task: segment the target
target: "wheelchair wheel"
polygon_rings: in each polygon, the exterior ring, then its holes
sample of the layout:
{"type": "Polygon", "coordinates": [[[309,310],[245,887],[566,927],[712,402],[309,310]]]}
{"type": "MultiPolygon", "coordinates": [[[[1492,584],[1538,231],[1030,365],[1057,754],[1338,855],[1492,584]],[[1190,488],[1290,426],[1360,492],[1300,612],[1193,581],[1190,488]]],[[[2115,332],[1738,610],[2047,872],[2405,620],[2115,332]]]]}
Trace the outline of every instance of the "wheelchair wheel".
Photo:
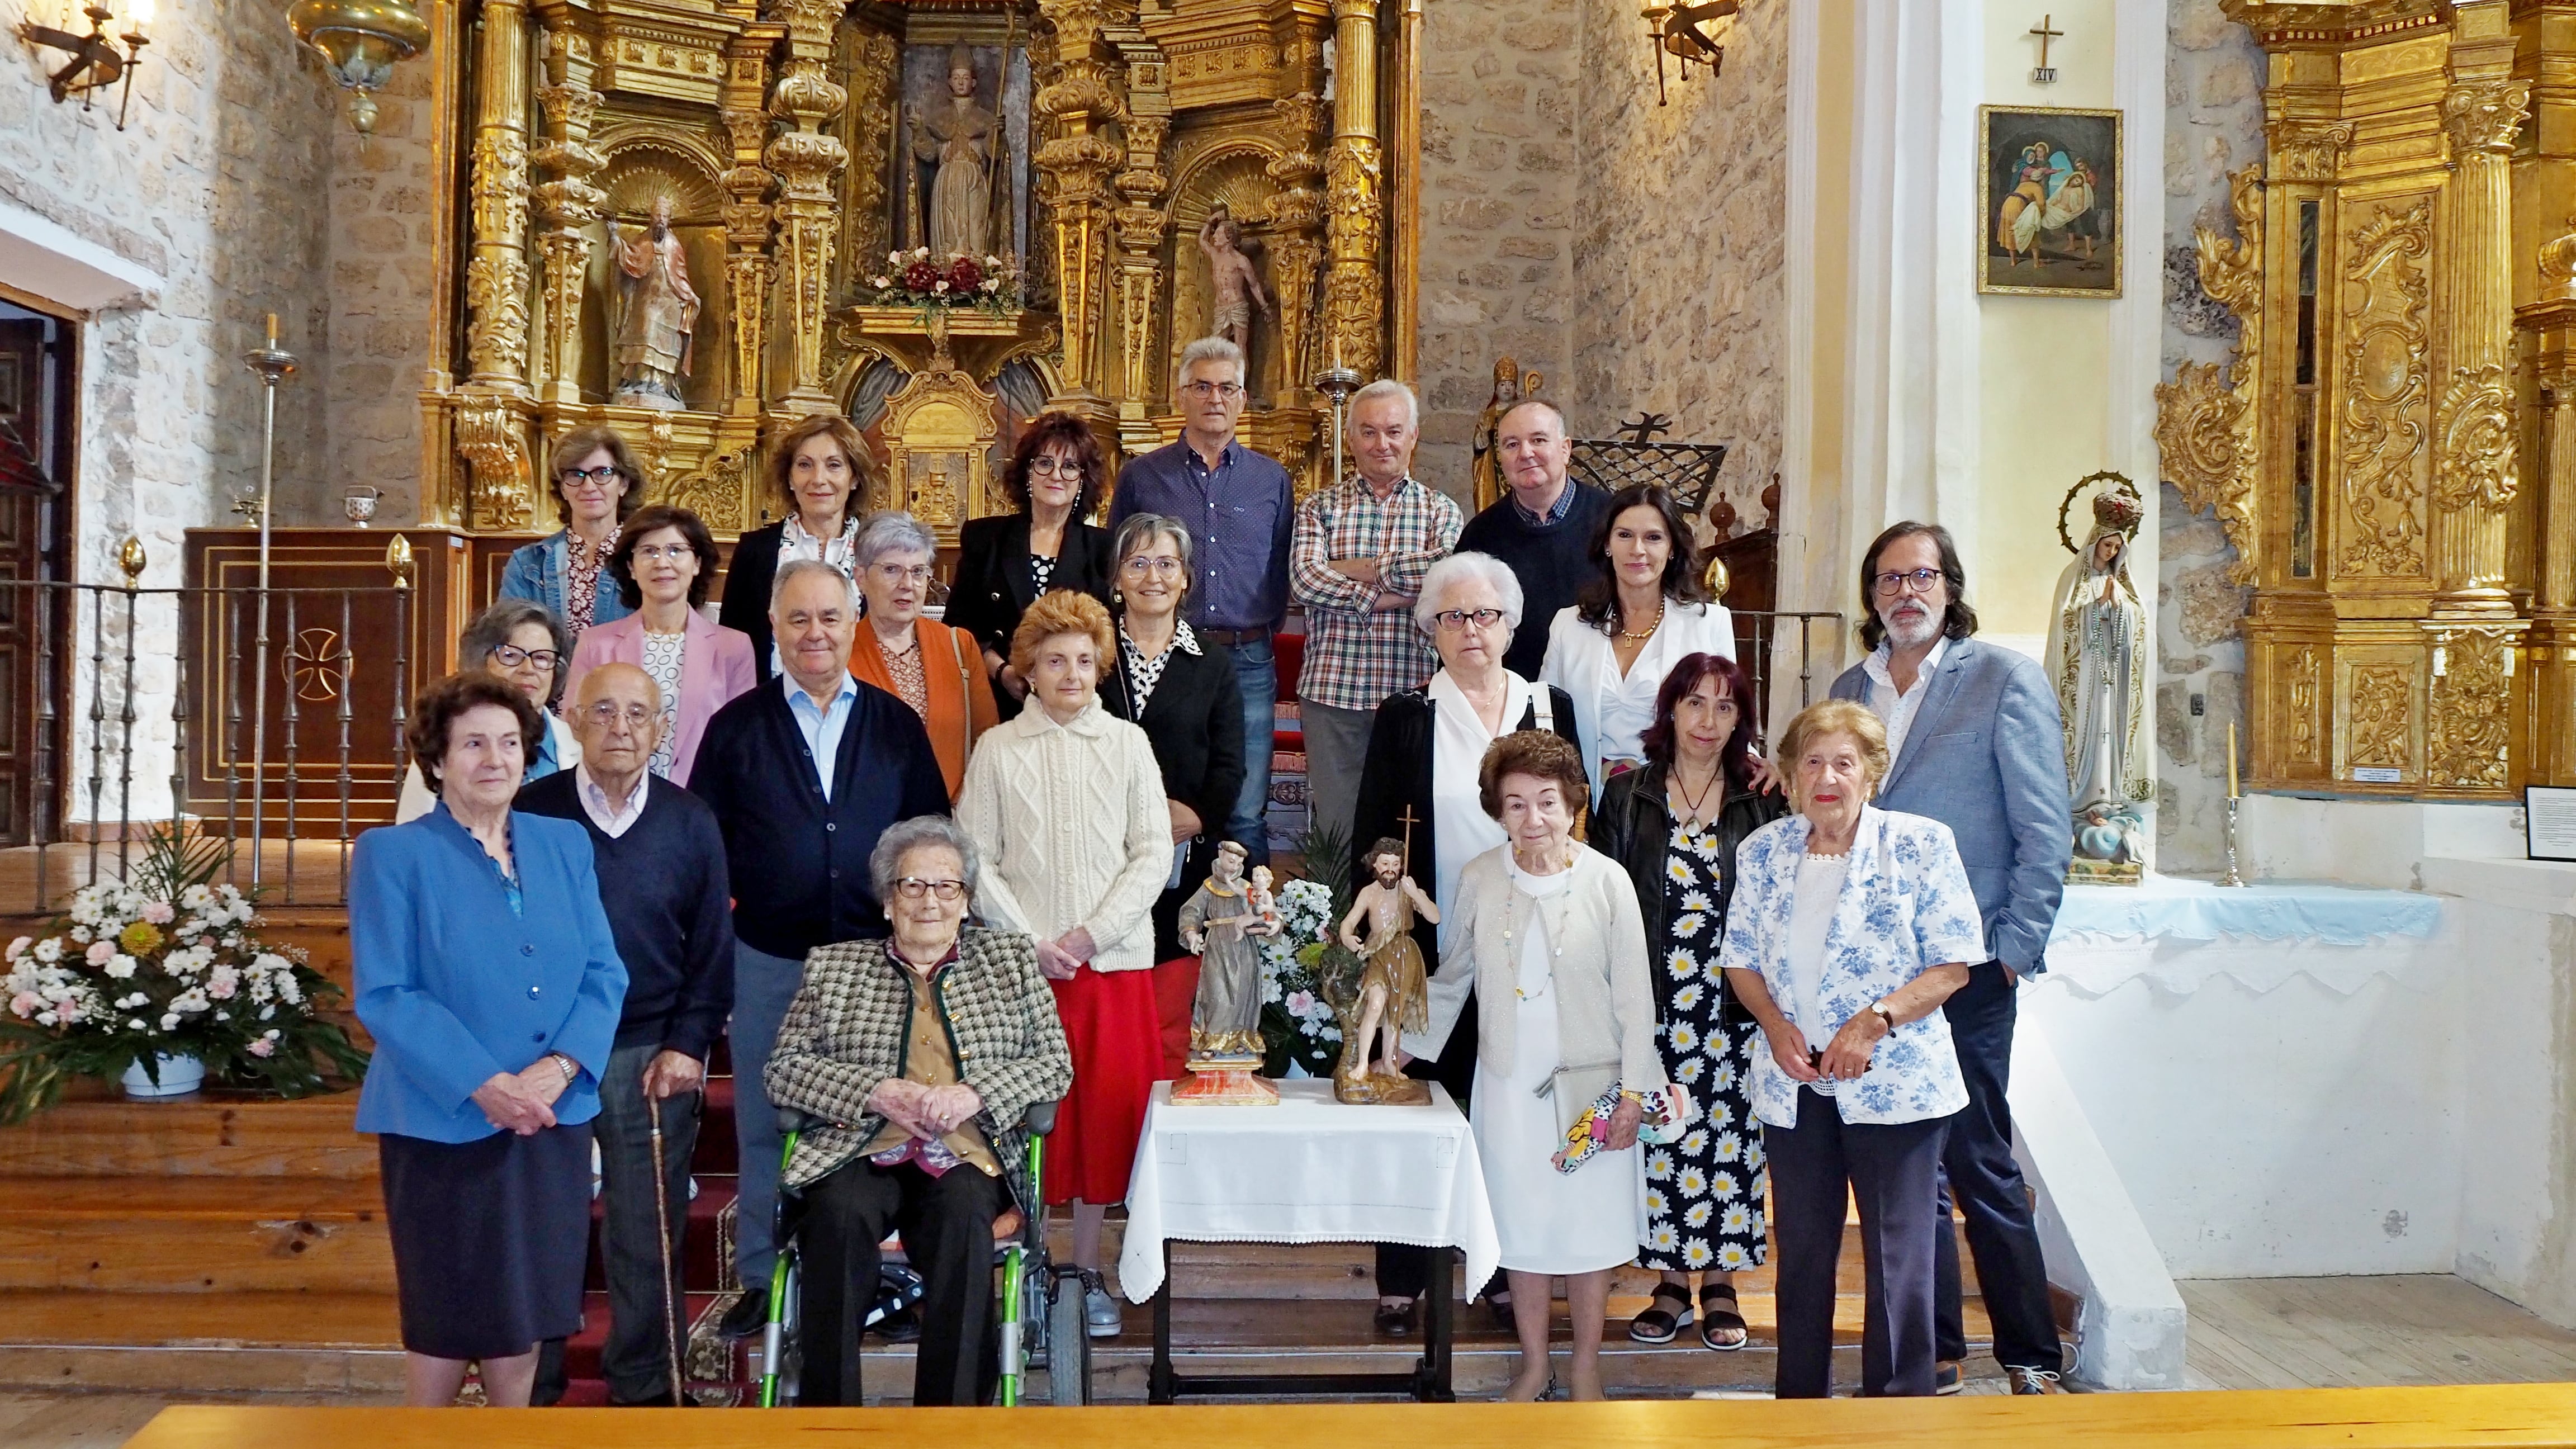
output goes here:
{"type": "Polygon", "coordinates": [[[1091,1402],[1092,1349],[1084,1313],[1084,1279],[1078,1271],[1068,1269],[1050,1271],[1046,1317],[1050,1404],[1061,1407],[1088,1406],[1091,1402]]]}

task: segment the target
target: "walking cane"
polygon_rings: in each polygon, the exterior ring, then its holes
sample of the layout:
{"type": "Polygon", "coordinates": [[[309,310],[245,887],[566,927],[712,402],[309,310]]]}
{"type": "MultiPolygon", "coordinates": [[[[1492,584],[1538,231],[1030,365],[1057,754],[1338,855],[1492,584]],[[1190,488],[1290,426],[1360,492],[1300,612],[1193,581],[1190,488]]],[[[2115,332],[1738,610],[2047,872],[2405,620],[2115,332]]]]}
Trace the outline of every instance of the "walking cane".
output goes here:
{"type": "Polygon", "coordinates": [[[670,1390],[674,1406],[684,1408],[680,1342],[680,1318],[672,1241],[668,1211],[667,1167],[664,1158],[664,1137],[661,1119],[662,1097],[648,1096],[657,1234],[659,1245],[670,1390]]]}

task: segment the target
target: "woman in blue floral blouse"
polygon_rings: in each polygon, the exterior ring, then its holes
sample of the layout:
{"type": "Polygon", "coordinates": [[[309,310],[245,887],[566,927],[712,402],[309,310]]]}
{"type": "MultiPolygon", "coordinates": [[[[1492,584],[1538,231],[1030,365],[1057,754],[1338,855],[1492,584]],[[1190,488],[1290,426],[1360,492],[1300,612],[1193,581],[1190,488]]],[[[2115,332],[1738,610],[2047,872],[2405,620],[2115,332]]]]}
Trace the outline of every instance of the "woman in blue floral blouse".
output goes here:
{"type": "Polygon", "coordinates": [[[1935,1177],[1948,1119],[1969,1102],[1941,1004],[1968,979],[1968,964],[1984,956],[1981,918],[1949,828],[1928,818],[1878,810],[1865,803],[1889,764],[1884,728],[1866,706],[1838,699],[1811,706],[1792,721],[1779,743],[1798,813],[1758,830],[1742,844],[1722,959],[1728,986],[1759,1023],[1767,1048],[1753,1062],[1753,1111],[1762,1124],[1771,1177],[1779,1344],[1777,1397],[1826,1397],[1830,1390],[1834,1303],[1847,1193],[1857,1204],[1868,1266],[1861,1392],[1869,1396],[1931,1395],[1935,1389],[1933,1249],[1943,1225],[1935,1206],[1935,1177]]]}

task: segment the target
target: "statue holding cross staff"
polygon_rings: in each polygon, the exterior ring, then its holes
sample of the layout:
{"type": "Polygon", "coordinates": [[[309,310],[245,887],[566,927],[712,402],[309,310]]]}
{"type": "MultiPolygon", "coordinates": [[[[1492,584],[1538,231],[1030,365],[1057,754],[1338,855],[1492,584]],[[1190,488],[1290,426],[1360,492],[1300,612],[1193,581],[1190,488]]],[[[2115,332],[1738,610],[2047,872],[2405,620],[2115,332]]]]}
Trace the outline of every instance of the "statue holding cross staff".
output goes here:
{"type": "Polygon", "coordinates": [[[1380,838],[1362,856],[1375,880],[1360,891],[1338,931],[1343,945],[1364,962],[1359,984],[1359,1025],[1346,1044],[1336,1075],[1336,1098],[1346,1102],[1427,1103],[1428,1088],[1406,1076],[1392,1063],[1402,1032],[1423,1030],[1428,1024],[1429,999],[1426,963],[1411,933],[1415,915],[1437,925],[1440,910],[1409,876],[1410,832],[1415,819],[1409,807],[1401,817],[1404,839],[1380,838]],[[1364,921],[1371,929],[1365,937],[1358,929],[1364,921]]]}

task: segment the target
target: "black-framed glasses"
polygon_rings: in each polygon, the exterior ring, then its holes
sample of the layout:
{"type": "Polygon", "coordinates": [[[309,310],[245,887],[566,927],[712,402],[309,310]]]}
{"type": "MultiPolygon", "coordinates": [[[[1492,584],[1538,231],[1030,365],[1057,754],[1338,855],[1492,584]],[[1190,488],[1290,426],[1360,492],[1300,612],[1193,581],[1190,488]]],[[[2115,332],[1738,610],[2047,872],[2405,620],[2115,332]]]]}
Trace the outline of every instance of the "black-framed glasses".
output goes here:
{"type": "Polygon", "coordinates": [[[1202,399],[1212,398],[1231,400],[1244,392],[1243,384],[1230,381],[1219,382],[1201,379],[1185,384],[1183,390],[1193,396],[1202,399]]]}
{"type": "Polygon", "coordinates": [[[1919,568],[1915,570],[1882,572],[1873,576],[1873,585],[1876,593],[1883,597],[1894,596],[1901,590],[1918,594],[1930,593],[1934,582],[1943,578],[1942,570],[1931,568],[1919,568]]]}
{"type": "Polygon", "coordinates": [[[513,645],[503,644],[493,647],[489,656],[507,668],[516,668],[531,662],[550,671],[556,668],[565,657],[552,649],[524,650],[513,645]]]}
{"type": "Polygon", "coordinates": [[[917,900],[933,894],[943,903],[952,903],[962,899],[966,890],[965,882],[953,879],[929,879],[904,876],[896,881],[897,891],[903,898],[917,900]]]}
{"type": "Polygon", "coordinates": [[[567,469],[559,476],[563,485],[568,488],[586,484],[597,484],[603,488],[623,477],[622,471],[613,464],[586,469],[567,469]]]}
{"type": "Polygon", "coordinates": [[[1446,610],[1435,613],[1432,617],[1439,628],[1451,632],[1461,631],[1471,624],[1481,631],[1493,628],[1504,619],[1504,611],[1497,608],[1481,608],[1473,610],[1446,610]]]}

